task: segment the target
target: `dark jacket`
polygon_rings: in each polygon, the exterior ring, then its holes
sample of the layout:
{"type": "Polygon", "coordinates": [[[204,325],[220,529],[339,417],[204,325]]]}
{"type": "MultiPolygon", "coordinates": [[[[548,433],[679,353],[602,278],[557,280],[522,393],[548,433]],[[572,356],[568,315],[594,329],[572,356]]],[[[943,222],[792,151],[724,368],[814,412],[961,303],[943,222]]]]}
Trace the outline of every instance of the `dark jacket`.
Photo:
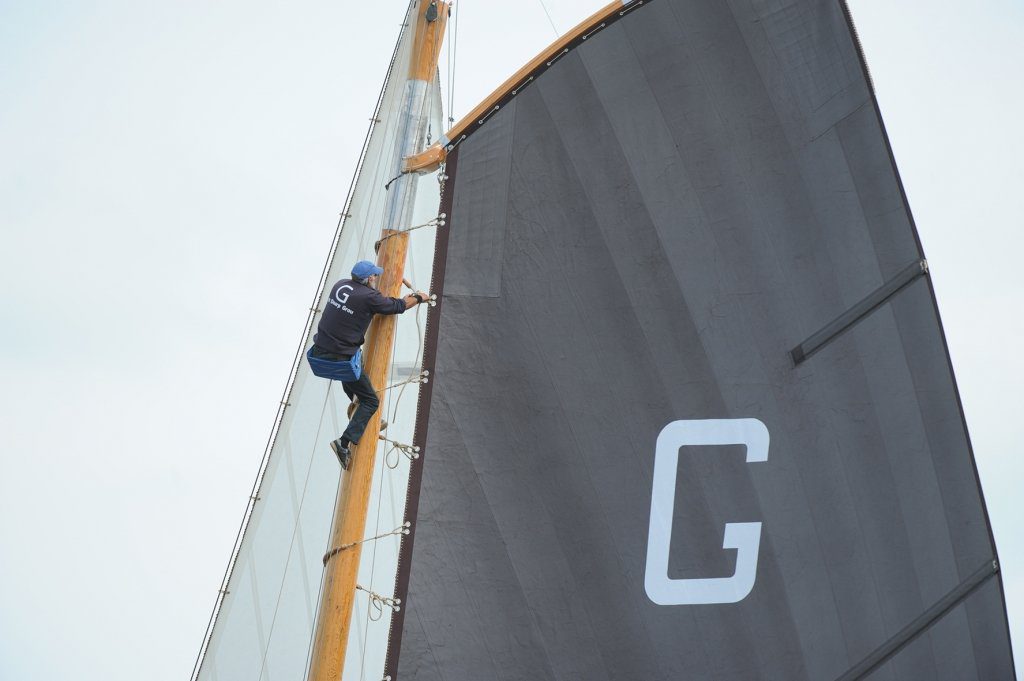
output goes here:
{"type": "Polygon", "coordinates": [[[376,290],[349,278],[338,282],[333,286],[314,338],[314,345],[324,351],[344,356],[352,356],[365,341],[365,334],[374,314],[402,314],[406,309],[405,300],[385,296],[376,290]]]}

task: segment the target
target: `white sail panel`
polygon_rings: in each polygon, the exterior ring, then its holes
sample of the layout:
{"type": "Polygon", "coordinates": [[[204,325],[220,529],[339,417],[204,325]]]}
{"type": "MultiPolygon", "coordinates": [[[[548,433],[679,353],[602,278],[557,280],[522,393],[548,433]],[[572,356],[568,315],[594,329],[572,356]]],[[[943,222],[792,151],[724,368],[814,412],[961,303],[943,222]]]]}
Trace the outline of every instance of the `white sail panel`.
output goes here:
{"type": "MultiPolygon", "coordinates": [[[[328,444],[345,429],[348,401],[339,384],[312,376],[302,355],[311,344],[320,312],[311,318],[265,465],[222,597],[193,678],[197,680],[252,679],[301,679],[306,675],[323,571],[322,558],[327,549],[340,471],[328,444]]],[[[401,154],[400,108],[407,89],[406,74],[412,50],[413,32],[407,29],[401,35],[340,229],[317,300],[317,310],[324,309],[325,286],[347,276],[352,264],[361,259],[375,260],[374,246],[383,225],[388,181],[396,176],[401,154]]],[[[401,526],[408,478],[408,459],[384,442],[379,450],[366,532],[369,538],[401,526]]],[[[364,674],[382,669],[390,613],[386,607],[379,617],[366,592],[357,593],[345,679],[375,678],[364,674]]],[[[358,584],[384,596],[392,596],[400,537],[390,536],[364,545],[358,584]]],[[[417,375],[425,316],[416,309],[399,318],[389,384],[417,375]]],[[[391,423],[385,435],[396,442],[412,443],[418,383],[410,383],[383,394],[381,415],[391,423]]],[[[422,289],[429,289],[435,227],[426,227],[411,233],[405,277],[422,289]]],[[[437,173],[420,177],[408,227],[427,223],[437,217],[439,198],[437,173]]],[[[435,139],[441,132],[440,93],[436,80],[431,87],[431,131],[435,139]]]]}

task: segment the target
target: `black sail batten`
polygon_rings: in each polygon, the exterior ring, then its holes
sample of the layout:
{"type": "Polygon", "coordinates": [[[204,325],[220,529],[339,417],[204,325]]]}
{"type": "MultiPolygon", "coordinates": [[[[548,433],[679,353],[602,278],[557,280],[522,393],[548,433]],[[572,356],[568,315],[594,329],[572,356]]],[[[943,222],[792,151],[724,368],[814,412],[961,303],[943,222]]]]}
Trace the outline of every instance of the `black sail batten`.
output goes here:
{"type": "Polygon", "coordinates": [[[991,560],[987,562],[912,622],[847,672],[836,681],[859,681],[866,678],[889,659],[922,634],[991,578],[999,573],[998,561],[991,560]]]}
{"type": "MultiPolygon", "coordinates": [[[[924,252],[916,222],[913,215],[902,178],[899,173],[890,139],[882,118],[881,111],[867,59],[847,0],[837,0],[854,46],[861,72],[868,86],[870,100],[892,173],[899,191],[904,211],[921,260],[925,263],[924,252]]],[[[1002,571],[998,569],[999,557],[975,456],[968,429],[959,388],[957,383],[947,340],[935,292],[930,277],[926,277],[927,288],[938,330],[960,422],[965,440],[977,493],[984,519],[984,524],[992,550],[993,563],[996,567],[995,576],[1000,594],[1005,593],[1002,577],[1002,571]]],[[[1003,626],[1007,648],[1012,648],[1008,615],[1004,597],[1002,597],[1003,626]]],[[[1011,678],[1016,678],[1015,661],[1011,651],[1010,660],[1012,671],[1011,678]]],[[[967,569],[967,565],[962,565],[960,569],[967,569]]]]}
{"type": "Polygon", "coordinates": [[[508,679],[845,678],[1012,679],[1014,672],[1001,578],[992,567],[995,549],[930,280],[919,267],[924,257],[845,5],[798,0],[780,5],[661,0],[643,4],[555,60],[462,140],[450,158],[444,202],[449,224],[435,255],[434,287],[443,286],[443,303],[431,312],[426,358],[433,379],[422,393],[416,439],[424,454],[411,480],[406,516],[415,533],[404,540],[386,674],[393,679],[486,678],[508,679]],[[741,554],[752,545],[729,540],[738,527],[759,540],[741,571],[741,554]],[[816,337],[813,360],[795,363],[791,350],[816,337]],[[655,512],[658,489],[671,493],[667,525],[655,512]],[[662,546],[667,565],[652,571],[652,546],[662,546]]]}
{"type": "Polygon", "coordinates": [[[892,278],[884,283],[859,302],[844,312],[791,351],[794,363],[799,364],[870,314],[878,309],[916,279],[927,274],[927,263],[923,260],[913,262],[892,278]]]}

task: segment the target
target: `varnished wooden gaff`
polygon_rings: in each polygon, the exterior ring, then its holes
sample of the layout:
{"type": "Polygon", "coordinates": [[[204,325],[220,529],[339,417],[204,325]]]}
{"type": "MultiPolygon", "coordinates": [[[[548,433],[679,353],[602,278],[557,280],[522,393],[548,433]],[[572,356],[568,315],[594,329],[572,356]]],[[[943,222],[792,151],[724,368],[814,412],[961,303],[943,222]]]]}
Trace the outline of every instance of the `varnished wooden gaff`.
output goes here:
{"type": "MultiPolygon", "coordinates": [[[[380,425],[381,409],[377,410],[369,422],[362,438],[353,451],[353,459],[349,470],[342,474],[330,546],[337,547],[356,543],[333,556],[325,567],[324,582],[308,681],[338,681],[343,671],[351,621],[362,545],[358,543],[364,538],[380,425]]],[[[377,390],[385,385],[394,341],[397,315],[376,315],[371,323],[364,348],[364,370],[377,390]]],[[[385,230],[377,262],[384,270],[377,288],[385,295],[399,298],[408,246],[409,233],[385,230]]]]}
{"type": "MultiPolygon", "coordinates": [[[[614,17],[614,13],[624,13],[626,4],[621,0],[614,0],[562,35],[515,73],[451,128],[446,134],[447,140],[456,141],[474,125],[494,111],[496,105],[508,96],[509,92],[518,87],[522,87],[527,76],[538,69],[543,63],[554,60],[573,43],[594,30],[598,26],[614,17]]],[[[444,145],[435,143],[421,152],[404,159],[402,169],[404,173],[429,173],[435,170],[445,161],[448,151],[444,145]]]]}

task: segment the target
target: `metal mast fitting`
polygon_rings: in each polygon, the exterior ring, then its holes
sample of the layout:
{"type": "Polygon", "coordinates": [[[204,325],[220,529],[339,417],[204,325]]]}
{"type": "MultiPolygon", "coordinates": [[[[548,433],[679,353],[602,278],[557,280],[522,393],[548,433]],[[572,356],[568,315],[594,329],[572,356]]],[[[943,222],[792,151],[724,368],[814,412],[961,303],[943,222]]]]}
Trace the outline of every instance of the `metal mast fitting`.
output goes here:
{"type": "MultiPolygon", "coordinates": [[[[307,681],[337,681],[342,678],[357,586],[357,576],[365,532],[372,478],[379,440],[380,414],[379,410],[370,420],[364,436],[355,448],[352,467],[342,475],[329,546],[347,547],[327,561],[307,681]]],[[[417,154],[425,145],[429,103],[428,92],[436,74],[437,62],[449,12],[449,3],[429,0],[413,10],[416,14],[414,41],[400,114],[398,146],[394,164],[396,172],[405,157],[417,154]]],[[[389,187],[377,263],[384,269],[378,288],[385,296],[398,297],[403,279],[409,236],[407,232],[415,202],[416,175],[402,175],[389,187]]],[[[395,333],[396,316],[377,316],[371,324],[367,337],[364,369],[375,386],[385,385],[395,333]]]]}

